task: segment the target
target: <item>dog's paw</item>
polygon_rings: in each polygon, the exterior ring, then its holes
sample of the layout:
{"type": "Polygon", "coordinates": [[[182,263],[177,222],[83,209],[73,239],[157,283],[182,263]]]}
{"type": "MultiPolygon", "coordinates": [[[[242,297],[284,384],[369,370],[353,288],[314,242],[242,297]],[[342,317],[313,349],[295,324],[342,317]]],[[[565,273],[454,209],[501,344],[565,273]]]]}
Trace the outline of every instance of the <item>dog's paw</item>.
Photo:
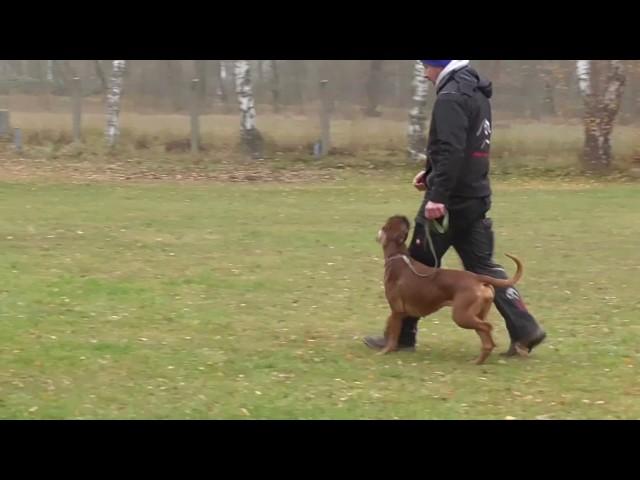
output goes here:
{"type": "Polygon", "coordinates": [[[477,365],[482,365],[489,357],[493,349],[489,349],[485,350],[483,349],[479,357],[473,362],[477,365]]]}

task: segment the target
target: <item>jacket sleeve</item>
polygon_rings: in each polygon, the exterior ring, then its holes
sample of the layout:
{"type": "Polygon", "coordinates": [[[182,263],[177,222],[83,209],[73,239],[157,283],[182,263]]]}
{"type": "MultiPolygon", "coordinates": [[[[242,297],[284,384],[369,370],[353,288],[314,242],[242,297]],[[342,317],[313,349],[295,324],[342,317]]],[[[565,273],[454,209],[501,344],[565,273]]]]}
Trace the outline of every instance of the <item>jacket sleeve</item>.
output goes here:
{"type": "Polygon", "coordinates": [[[438,98],[434,106],[433,119],[436,127],[435,134],[429,154],[434,170],[433,184],[432,188],[428,193],[428,200],[437,203],[448,204],[450,194],[456,183],[465,159],[466,144],[469,121],[463,106],[461,96],[454,94],[449,94],[438,98]]]}

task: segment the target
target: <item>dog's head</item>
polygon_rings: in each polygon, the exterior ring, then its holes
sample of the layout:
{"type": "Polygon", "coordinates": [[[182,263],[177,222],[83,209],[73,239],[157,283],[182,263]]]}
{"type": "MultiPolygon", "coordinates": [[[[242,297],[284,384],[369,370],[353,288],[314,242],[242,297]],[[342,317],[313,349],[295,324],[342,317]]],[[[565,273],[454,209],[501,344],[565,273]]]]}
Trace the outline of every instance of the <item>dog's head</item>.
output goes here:
{"type": "Polygon", "coordinates": [[[411,226],[410,222],[407,217],[400,215],[396,215],[389,218],[384,225],[379,231],[376,240],[384,247],[391,243],[393,243],[399,246],[406,242],[411,226]]]}

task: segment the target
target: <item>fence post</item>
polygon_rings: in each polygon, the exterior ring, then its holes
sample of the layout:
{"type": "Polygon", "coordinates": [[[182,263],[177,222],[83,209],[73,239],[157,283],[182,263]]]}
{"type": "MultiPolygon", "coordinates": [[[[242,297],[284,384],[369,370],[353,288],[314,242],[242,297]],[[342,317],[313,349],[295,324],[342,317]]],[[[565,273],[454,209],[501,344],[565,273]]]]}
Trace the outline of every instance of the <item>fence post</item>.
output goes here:
{"type": "Polygon", "coordinates": [[[200,83],[199,79],[193,79],[191,83],[191,106],[190,110],[191,124],[191,152],[195,154],[199,152],[200,148],[200,136],[199,113],[200,108],[199,103],[199,83],[200,83]]]}
{"type": "Polygon", "coordinates": [[[320,83],[321,116],[321,131],[320,156],[322,157],[327,156],[330,150],[330,111],[329,98],[327,88],[328,80],[322,80],[320,83]]]}
{"type": "Polygon", "coordinates": [[[2,109],[4,110],[0,110],[0,139],[4,138],[8,139],[10,136],[10,121],[9,110],[2,109]]]}
{"type": "Polygon", "coordinates": [[[14,131],[14,143],[16,151],[20,153],[22,150],[22,136],[21,129],[19,128],[15,128],[14,131]]]}
{"type": "Polygon", "coordinates": [[[76,144],[82,142],[81,127],[82,105],[81,83],[79,77],[74,77],[72,83],[72,111],[73,133],[73,140],[76,144]]]}

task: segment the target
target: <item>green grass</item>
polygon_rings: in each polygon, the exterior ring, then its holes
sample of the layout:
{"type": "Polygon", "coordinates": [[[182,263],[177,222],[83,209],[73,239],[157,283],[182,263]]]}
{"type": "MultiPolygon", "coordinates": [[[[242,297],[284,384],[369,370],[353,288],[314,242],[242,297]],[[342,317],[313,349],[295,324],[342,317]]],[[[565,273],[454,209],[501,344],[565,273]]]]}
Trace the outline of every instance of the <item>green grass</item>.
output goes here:
{"type": "MultiPolygon", "coordinates": [[[[4,262],[0,283],[0,418],[159,418],[346,419],[421,418],[434,419],[497,418],[640,418],[638,292],[640,288],[639,215],[640,190],[633,184],[599,184],[584,180],[539,182],[497,181],[493,213],[497,234],[497,256],[511,273],[514,267],[502,253],[513,252],[525,261],[525,276],[520,286],[525,299],[550,336],[530,359],[503,360],[495,353],[483,367],[470,364],[480,348],[476,334],[456,328],[447,309],[420,323],[418,352],[376,356],[361,343],[360,336],[381,331],[388,309],[383,293],[381,252],[373,237],[388,215],[402,213],[413,217],[420,200],[405,178],[395,174],[365,176],[346,172],[333,182],[224,184],[4,183],[0,189],[0,235],[4,262]]],[[[509,345],[503,321],[493,309],[491,317],[500,351],[509,345]]],[[[460,267],[454,254],[448,255],[446,266],[460,267]]]]}

